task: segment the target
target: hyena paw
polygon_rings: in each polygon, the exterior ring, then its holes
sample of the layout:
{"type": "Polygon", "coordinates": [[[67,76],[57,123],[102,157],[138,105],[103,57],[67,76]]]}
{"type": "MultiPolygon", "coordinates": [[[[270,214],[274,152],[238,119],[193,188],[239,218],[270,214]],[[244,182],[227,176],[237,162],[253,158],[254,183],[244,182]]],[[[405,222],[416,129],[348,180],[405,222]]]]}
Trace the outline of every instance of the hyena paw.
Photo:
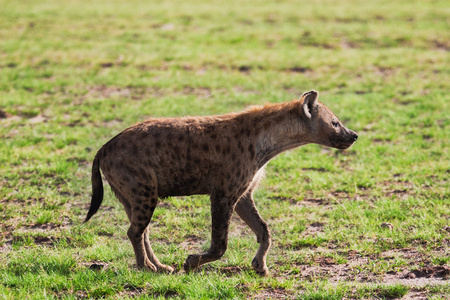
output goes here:
{"type": "Polygon", "coordinates": [[[173,268],[170,266],[165,265],[161,264],[162,265],[157,266],[157,271],[161,273],[165,273],[170,274],[174,272],[174,268],[173,268]]]}
{"type": "Polygon", "coordinates": [[[183,266],[185,272],[188,272],[195,269],[200,265],[201,255],[197,255],[193,254],[195,255],[189,255],[186,260],[183,266]]]}
{"type": "Polygon", "coordinates": [[[252,266],[255,271],[256,271],[257,275],[263,276],[267,276],[269,272],[267,267],[265,263],[266,262],[259,262],[255,257],[252,261],[252,266]]]}
{"type": "Polygon", "coordinates": [[[145,261],[141,264],[137,264],[138,269],[144,270],[148,271],[157,272],[157,268],[151,261],[147,259],[145,259],[145,261]]]}

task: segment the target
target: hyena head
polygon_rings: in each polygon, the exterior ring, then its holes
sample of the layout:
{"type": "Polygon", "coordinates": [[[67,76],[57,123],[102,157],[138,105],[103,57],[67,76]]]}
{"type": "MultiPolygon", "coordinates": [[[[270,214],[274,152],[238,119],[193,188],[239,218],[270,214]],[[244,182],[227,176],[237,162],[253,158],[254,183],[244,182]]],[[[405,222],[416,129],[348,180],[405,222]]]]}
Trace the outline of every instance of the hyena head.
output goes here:
{"type": "Polygon", "coordinates": [[[301,118],[306,122],[310,133],[310,142],[340,149],[347,149],[356,141],[358,137],[357,133],[345,127],[341,122],[328,107],[318,101],[318,92],[313,90],[303,94],[300,100],[301,104],[301,115],[305,117],[301,118]]]}

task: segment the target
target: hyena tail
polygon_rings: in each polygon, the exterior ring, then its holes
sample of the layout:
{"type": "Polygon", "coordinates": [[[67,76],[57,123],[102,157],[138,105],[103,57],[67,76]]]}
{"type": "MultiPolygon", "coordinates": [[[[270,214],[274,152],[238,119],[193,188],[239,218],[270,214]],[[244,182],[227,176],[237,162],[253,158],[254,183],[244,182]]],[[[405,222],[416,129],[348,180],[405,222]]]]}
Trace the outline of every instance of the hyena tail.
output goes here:
{"type": "Polygon", "coordinates": [[[102,202],[104,193],[103,188],[102,179],[99,167],[99,155],[98,152],[94,159],[92,169],[92,178],[91,176],[92,184],[92,195],[90,207],[84,222],[87,222],[98,210],[102,202]]]}

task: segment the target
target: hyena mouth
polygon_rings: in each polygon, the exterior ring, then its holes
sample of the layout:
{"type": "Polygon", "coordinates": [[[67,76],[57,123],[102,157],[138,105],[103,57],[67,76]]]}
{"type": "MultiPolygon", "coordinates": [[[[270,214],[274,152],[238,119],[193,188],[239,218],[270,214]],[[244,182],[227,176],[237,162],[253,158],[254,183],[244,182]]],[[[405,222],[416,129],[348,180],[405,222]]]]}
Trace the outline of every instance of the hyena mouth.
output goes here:
{"type": "Polygon", "coordinates": [[[348,148],[354,144],[354,143],[358,138],[358,134],[355,132],[350,130],[349,134],[344,137],[340,136],[330,140],[332,147],[343,150],[348,148]]]}
{"type": "Polygon", "coordinates": [[[342,144],[334,147],[341,150],[349,149],[348,148],[353,145],[353,142],[349,144],[342,144]]]}

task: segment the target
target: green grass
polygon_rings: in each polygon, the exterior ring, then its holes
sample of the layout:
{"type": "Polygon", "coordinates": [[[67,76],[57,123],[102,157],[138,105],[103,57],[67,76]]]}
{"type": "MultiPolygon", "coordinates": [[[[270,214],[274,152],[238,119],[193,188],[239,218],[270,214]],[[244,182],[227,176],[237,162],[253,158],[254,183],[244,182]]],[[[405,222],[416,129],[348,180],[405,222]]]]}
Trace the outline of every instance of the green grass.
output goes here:
{"type": "MultiPolygon", "coordinates": [[[[283,297],[305,299],[391,299],[419,291],[431,299],[444,299],[449,290],[448,278],[438,273],[448,266],[450,233],[444,227],[449,224],[449,153],[450,27],[447,20],[450,12],[446,1],[226,1],[166,1],[158,3],[135,1],[6,1],[0,0],[0,227],[0,294],[4,299],[83,298],[272,298],[283,297]],[[360,133],[357,143],[345,152],[310,144],[281,155],[268,164],[266,177],[255,194],[257,205],[272,230],[273,245],[268,258],[270,277],[260,278],[249,267],[257,248],[255,236],[237,217],[233,219],[229,247],[223,258],[191,274],[160,275],[135,270],[132,246],[126,238],[127,219],[123,209],[107,186],[103,206],[88,224],[82,224],[90,198],[90,166],[96,151],[119,131],[149,117],[217,114],[241,110],[249,105],[289,101],[314,88],[320,92],[320,98],[350,128],[360,133]],[[429,284],[415,286],[416,281],[401,278],[403,273],[426,268],[436,271],[429,284]],[[90,270],[92,263],[104,266],[101,270],[90,270]],[[400,283],[388,282],[394,276],[400,283]]],[[[210,236],[209,198],[203,196],[165,199],[152,218],[151,240],[160,259],[180,270],[186,256],[208,248],[210,236]]]]}

